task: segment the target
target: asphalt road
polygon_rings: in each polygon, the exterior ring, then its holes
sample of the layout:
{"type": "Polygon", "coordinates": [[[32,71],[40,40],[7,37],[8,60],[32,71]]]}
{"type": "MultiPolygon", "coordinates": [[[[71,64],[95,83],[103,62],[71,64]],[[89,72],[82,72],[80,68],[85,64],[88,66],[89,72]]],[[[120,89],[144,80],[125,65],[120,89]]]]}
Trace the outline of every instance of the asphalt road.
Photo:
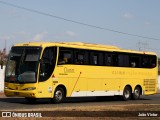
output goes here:
{"type": "Polygon", "coordinates": [[[49,99],[40,99],[35,102],[37,103],[31,104],[27,103],[27,101],[23,98],[10,98],[6,97],[4,98],[0,98],[0,111],[7,110],[19,110],[17,109],[23,110],[21,109],[30,110],[42,110],[44,108],[53,108],[74,107],[79,106],[77,107],[86,106],[93,106],[97,105],[101,106],[106,105],[118,105],[137,104],[160,104],[160,94],[156,94],[156,95],[145,96],[141,96],[141,99],[139,100],[135,100],[123,101],[116,97],[106,97],[98,98],[94,97],[84,98],[67,98],[64,102],[64,103],[59,104],[55,104],[51,103],[49,99]]]}

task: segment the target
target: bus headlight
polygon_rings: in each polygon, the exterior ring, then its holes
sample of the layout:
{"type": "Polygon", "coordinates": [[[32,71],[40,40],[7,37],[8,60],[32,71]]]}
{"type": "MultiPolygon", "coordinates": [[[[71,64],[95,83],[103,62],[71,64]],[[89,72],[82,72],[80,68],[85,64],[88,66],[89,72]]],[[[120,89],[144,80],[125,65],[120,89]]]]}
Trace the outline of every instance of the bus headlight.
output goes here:
{"type": "Polygon", "coordinates": [[[31,87],[23,89],[24,90],[35,90],[37,88],[35,87],[31,87]]]}
{"type": "Polygon", "coordinates": [[[6,87],[5,85],[4,89],[8,89],[7,85],[6,87]]]}

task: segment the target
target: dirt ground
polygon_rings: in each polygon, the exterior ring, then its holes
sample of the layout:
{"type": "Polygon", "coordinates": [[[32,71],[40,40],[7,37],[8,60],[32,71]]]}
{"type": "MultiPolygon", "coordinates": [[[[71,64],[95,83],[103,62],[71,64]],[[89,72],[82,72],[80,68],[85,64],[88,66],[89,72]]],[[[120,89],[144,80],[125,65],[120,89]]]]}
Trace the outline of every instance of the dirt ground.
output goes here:
{"type": "MultiPolygon", "coordinates": [[[[149,120],[151,119],[156,120],[160,120],[160,105],[152,104],[138,105],[132,104],[130,105],[116,105],[92,106],[87,108],[87,109],[84,107],[61,108],[53,110],[51,111],[57,115],[57,116],[48,117],[36,118],[7,118],[7,120],[14,120],[12,119],[19,120],[42,120],[40,119],[47,120],[87,120],[126,120],[149,120]],[[158,115],[154,117],[150,116],[146,116],[142,117],[138,116],[139,114],[140,113],[147,114],[151,113],[158,114],[158,115]],[[71,118],[69,114],[73,114],[71,116],[71,118]],[[78,117],[75,116],[79,115],[78,116],[78,117]],[[93,116],[95,117],[90,117],[93,116]],[[58,116],[57,114],[58,112],[58,116]],[[106,115],[107,114],[109,115],[106,115]]],[[[47,110],[43,109],[39,110],[38,111],[43,113],[42,115],[44,115],[44,113],[43,111],[47,112],[47,110]]],[[[19,109],[18,112],[25,112],[25,110],[19,109]]],[[[0,120],[6,120],[6,118],[0,118],[0,120]]],[[[34,112],[38,112],[37,111],[31,111],[34,112]]]]}

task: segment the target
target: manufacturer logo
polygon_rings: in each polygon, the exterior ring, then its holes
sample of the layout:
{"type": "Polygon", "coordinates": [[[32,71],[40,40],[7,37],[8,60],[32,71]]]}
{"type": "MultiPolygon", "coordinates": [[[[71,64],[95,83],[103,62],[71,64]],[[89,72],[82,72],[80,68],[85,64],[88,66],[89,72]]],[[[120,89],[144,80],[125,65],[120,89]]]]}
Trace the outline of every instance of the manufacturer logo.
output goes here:
{"type": "Polygon", "coordinates": [[[2,112],[2,117],[11,117],[11,112],[2,112]]]}

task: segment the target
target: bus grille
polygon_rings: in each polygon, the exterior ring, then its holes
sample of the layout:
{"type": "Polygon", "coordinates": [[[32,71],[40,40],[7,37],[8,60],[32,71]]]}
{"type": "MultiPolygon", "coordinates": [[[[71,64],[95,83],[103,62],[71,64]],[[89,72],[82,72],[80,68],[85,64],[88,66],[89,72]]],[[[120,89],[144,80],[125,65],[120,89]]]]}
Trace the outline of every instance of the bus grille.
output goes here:
{"type": "Polygon", "coordinates": [[[151,92],[155,91],[156,85],[155,79],[145,79],[144,81],[145,91],[147,92],[151,92]]]}

